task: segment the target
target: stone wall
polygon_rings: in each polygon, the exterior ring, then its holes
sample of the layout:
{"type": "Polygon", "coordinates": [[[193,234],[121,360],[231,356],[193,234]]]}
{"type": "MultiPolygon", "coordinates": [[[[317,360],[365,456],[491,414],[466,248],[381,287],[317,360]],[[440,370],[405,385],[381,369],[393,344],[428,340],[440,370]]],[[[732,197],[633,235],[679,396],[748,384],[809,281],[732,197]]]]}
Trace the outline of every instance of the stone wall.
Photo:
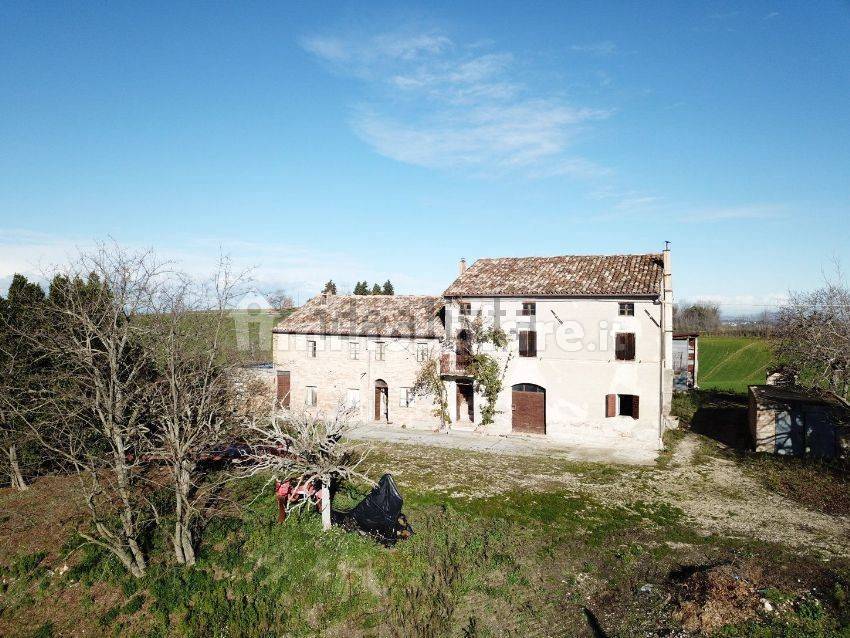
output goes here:
{"type": "Polygon", "coordinates": [[[308,386],[316,388],[317,403],[315,409],[329,415],[354,395],[359,395],[358,418],[363,421],[375,421],[375,385],[380,379],[387,384],[389,422],[394,425],[431,428],[437,426],[437,419],[432,413],[434,408],[431,397],[416,396],[409,406],[402,405],[402,389],[412,387],[421,363],[417,358],[417,351],[423,347],[429,356],[438,356],[439,340],[433,339],[351,337],[332,335],[274,334],[273,353],[275,371],[290,371],[290,402],[292,408],[304,408],[308,386]],[[316,342],[315,357],[311,356],[312,348],[308,348],[308,341],[316,342]],[[383,361],[378,357],[379,343],[384,344],[383,361]],[[352,351],[356,347],[356,359],[352,351]]]}

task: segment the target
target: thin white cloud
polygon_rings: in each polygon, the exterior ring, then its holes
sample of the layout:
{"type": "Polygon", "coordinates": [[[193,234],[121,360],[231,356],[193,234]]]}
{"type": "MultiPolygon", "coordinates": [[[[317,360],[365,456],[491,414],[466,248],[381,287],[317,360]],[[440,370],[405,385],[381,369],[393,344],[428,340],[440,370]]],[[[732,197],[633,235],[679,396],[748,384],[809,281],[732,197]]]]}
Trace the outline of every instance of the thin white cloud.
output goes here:
{"type": "Polygon", "coordinates": [[[522,79],[515,56],[508,52],[482,52],[487,44],[459,45],[437,31],[417,34],[384,34],[370,38],[355,40],[314,36],[302,39],[303,48],[338,71],[363,79],[371,90],[371,98],[355,109],[351,122],[354,132],[377,152],[396,161],[438,170],[463,170],[475,176],[491,176],[514,172],[530,177],[556,176],[591,177],[606,173],[606,169],[572,152],[576,136],[590,123],[608,117],[612,111],[571,105],[560,96],[532,90],[522,79]]]}
{"type": "Polygon", "coordinates": [[[749,220],[778,220],[788,218],[790,211],[786,205],[774,203],[755,203],[731,206],[707,206],[697,207],[654,194],[636,190],[621,190],[610,187],[604,187],[592,192],[588,195],[588,199],[604,202],[604,210],[592,218],[597,220],[666,218],[672,222],[692,224],[698,223],[749,220]]]}
{"type": "Polygon", "coordinates": [[[787,212],[783,206],[774,204],[755,204],[730,207],[707,208],[686,212],[678,216],[680,221],[693,223],[702,222],[730,220],[779,219],[787,217],[787,212]]]}
{"type": "MultiPolygon", "coordinates": [[[[274,242],[228,240],[219,238],[194,237],[181,240],[176,244],[158,245],[155,249],[156,256],[199,279],[207,278],[216,270],[220,256],[230,256],[235,271],[250,271],[251,287],[262,293],[283,289],[301,302],[316,294],[329,279],[334,279],[341,293],[352,290],[355,281],[345,281],[346,273],[355,273],[371,281],[391,279],[399,293],[433,293],[440,290],[438,281],[429,288],[427,279],[399,272],[380,272],[360,256],[274,242]]],[[[19,273],[46,286],[52,273],[73,262],[80,252],[95,249],[97,242],[89,238],[72,238],[17,229],[0,229],[0,295],[5,295],[13,275],[19,273]]],[[[132,250],[144,250],[150,247],[140,243],[121,241],[121,245],[132,250]]]]}
{"type": "Polygon", "coordinates": [[[609,40],[580,44],[575,44],[570,47],[571,50],[577,52],[600,56],[607,56],[612,55],[617,52],[618,49],[616,44],[609,40]]]}

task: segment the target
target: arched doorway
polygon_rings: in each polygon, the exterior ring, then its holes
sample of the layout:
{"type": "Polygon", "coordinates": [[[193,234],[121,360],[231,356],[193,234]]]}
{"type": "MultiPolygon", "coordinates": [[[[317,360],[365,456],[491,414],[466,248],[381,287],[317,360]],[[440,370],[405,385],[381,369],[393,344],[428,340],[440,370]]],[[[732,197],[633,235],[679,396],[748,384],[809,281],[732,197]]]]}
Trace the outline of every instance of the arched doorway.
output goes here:
{"type": "Polygon", "coordinates": [[[375,390],[374,395],[374,418],[377,422],[383,420],[387,422],[389,421],[388,412],[388,407],[389,403],[388,398],[388,384],[382,379],[376,379],[374,386],[375,390]]]}
{"type": "Polygon", "coordinates": [[[520,383],[512,386],[512,430],[516,432],[546,434],[546,410],[545,389],[539,385],[528,383],[520,383]]]}

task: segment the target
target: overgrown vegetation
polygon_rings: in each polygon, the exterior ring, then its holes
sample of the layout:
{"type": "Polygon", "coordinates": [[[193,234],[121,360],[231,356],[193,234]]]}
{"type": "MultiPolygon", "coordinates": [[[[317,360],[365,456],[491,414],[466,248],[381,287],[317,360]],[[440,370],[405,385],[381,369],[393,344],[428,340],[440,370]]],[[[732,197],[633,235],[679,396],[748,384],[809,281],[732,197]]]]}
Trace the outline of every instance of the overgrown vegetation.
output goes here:
{"type": "Polygon", "coordinates": [[[448,392],[440,368],[440,361],[434,356],[430,356],[422,362],[414,381],[413,390],[416,395],[432,398],[434,408],[432,413],[439,420],[441,432],[446,430],[451,420],[448,410],[448,392]]]}
{"type": "Polygon", "coordinates": [[[781,363],[798,374],[798,380],[802,384],[829,390],[846,399],[850,399],[850,288],[843,278],[840,268],[836,267],[836,275],[827,279],[821,288],[810,292],[792,294],[788,302],[780,311],[778,321],[779,339],[777,345],[777,356],[781,363]]]}
{"type": "MultiPolygon", "coordinates": [[[[621,498],[619,503],[604,502],[579,490],[512,488],[488,495],[461,495],[440,489],[434,478],[458,471],[472,493],[488,485],[485,476],[464,471],[476,455],[452,451],[428,471],[397,475],[416,534],[390,551],[366,538],[337,529],[323,535],[319,517],[313,512],[294,513],[283,525],[275,523],[276,506],[270,490],[255,498],[267,479],[261,477],[229,486],[225,500],[242,506],[211,522],[204,531],[195,568],[190,571],[164,560],[153,560],[142,580],[131,578],[107,552],[69,537],[63,549],[40,550],[14,558],[1,573],[7,583],[0,606],[0,635],[30,635],[51,623],[54,636],[76,631],[105,635],[244,636],[505,636],[554,635],[591,636],[585,612],[588,608],[609,636],[641,636],[681,630],[677,615],[689,599],[680,574],[720,564],[736,565],[732,574],[752,578],[755,606],[768,595],[780,611],[766,613],[760,608],[733,627],[718,628],[722,635],[838,636],[846,625],[847,567],[841,560],[826,564],[784,552],[783,548],[696,534],[681,510],[663,502],[621,498]],[[753,578],[748,566],[761,565],[762,573],[753,578]],[[59,603],[64,613],[52,614],[59,603]]],[[[372,458],[369,474],[378,474],[388,465],[415,469],[418,448],[388,449],[372,458]]],[[[595,483],[616,479],[621,468],[567,463],[563,468],[595,483]]],[[[553,462],[544,458],[489,457],[504,471],[553,462]]],[[[337,507],[345,508],[360,499],[367,485],[337,494],[337,507]]],[[[17,534],[41,534],[50,523],[48,518],[17,534]]],[[[154,550],[168,542],[162,534],[150,539],[154,550]]],[[[41,499],[39,483],[23,498],[41,499]]]]}
{"type": "Polygon", "coordinates": [[[511,357],[510,353],[505,357],[501,356],[508,345],[506,333],[498,326],[486,324],[480,310],[475,318],[462,317],[464,328],[468,334],[471,345],[470,360],[467,371],[473,380],[475,390],[484,397],[484,403],[481,408],[481,420],[480,427],[485,428],[494,422],[494,418],[497,413],[496,403],[503,388],[503,383],[511,357]]]}
{"type": "MultiPolygon", "coordinates": [[[[681,426],[704,437],[700,451],[734,460],[751,476],[767,488],[812,510],[840,516],[850,516],[850,466],[846,460],[760,454],[752,452],[747,415],[747,396],[734,393],[706,390],[696,390],[685,393],[675,393],[673,400],[673,413],[680,418],[681,426]]],[[[667,434],[668,437],[681,436],[674,431],[667,434]]]]}

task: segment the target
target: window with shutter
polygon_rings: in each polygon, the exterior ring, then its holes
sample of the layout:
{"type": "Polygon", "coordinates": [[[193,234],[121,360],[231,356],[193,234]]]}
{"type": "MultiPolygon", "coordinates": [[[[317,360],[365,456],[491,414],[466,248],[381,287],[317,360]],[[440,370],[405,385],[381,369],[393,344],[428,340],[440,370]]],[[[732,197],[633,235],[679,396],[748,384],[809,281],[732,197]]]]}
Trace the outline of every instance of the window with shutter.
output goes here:
{"type": "Polygon", "coordinates": [[[519,356],[524,357],[536,357],[537,353],[536,340],[536,331],[519,331],[519,356]]]}
{"type": "Polygon", "coordinates": [[[617,399],[617,395],[613,394],[607,394],[606,397],[606,417],[614,417],[616,414],[617,399]]]}
{"type": "Polygon", "coordinates": [[[622,394],[616,395],[610,394],[606,396],[606,417],[619,416],[629,416],[635,419],[639,419],[639,397],[636,395],[622,394]]]}
{"type": "Polygon", "coordinates": [[[635,333],[617,333],[615,339],[615,356],[617,360],[634,360],[635,356],[635,333]]]}

